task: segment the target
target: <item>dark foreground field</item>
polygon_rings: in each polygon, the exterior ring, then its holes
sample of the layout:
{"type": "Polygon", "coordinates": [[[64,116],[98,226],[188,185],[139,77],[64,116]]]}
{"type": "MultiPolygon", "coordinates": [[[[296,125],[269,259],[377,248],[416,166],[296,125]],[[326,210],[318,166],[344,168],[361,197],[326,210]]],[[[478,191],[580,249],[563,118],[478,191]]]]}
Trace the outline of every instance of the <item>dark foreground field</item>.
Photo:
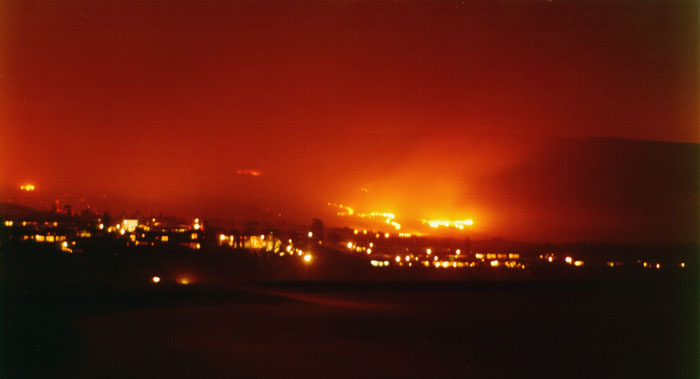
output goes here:
{"type": "Polygon", "coordinates": [[[697,378],[698,370],[697,286],[687,282],[497,282],[345,283],[322,282],[256,283],[225,287],[183,286],[106,287],[2,282],[2,377],[135,378],[324,377],[431,377],[636,378],[697,378]]]}

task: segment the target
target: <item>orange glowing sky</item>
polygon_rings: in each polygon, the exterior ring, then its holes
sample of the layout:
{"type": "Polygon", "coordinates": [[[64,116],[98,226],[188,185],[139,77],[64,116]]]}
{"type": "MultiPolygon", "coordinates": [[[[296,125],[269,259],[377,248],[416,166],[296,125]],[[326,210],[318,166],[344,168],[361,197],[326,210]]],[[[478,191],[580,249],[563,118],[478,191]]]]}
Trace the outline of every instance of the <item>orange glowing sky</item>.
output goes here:
{"type": "Polygon", "coordinates": [[[279,218],[306,223],[315,215],[336,226],[344,223],[326,203],[341,202],[366,211],[393,212],[409,226],[423,219],[474,219],[473,234],[537,240],[698,241],[698,11],[696,2],[626,1],[466,1],[310,1],[306,2],[192,1],[10,1],[0,4],[0,200],[15,200],[18,186],[31,181],[46,198],[81,198],[100,209],[152,212],[230,219],[279,218]],[[662,143],[593,139],[589,137],[666,141],[662,143]]]}

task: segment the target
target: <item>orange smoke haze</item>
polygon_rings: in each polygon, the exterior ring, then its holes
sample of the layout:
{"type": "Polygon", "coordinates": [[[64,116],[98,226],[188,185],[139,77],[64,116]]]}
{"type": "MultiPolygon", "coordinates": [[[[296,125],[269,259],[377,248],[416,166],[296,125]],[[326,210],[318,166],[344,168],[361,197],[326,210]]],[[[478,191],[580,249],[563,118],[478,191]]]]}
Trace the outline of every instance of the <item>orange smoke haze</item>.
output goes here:
{"type": "Polygon", "coordinates": [[[328,202],[347,204],[363,212],[393,212],[402,230],[535,240],[698,241],[698,109],[697,4],[693,2],[489,2],[271,2],[9,1],[0,6],[0,201],[18,201],[29,196],[101,209],[150,212],[229,220],[258,220],[304,224],[319,216],[330,226],[370,222],[338,216],[328,202]],[[474,220],[467,229],[425,228],[423,220],[474,220]],[[27,182],[36,186],[36,192],[17,191],[27,182]],[[623,139],[677,142],[635,142],[623,139]]]}

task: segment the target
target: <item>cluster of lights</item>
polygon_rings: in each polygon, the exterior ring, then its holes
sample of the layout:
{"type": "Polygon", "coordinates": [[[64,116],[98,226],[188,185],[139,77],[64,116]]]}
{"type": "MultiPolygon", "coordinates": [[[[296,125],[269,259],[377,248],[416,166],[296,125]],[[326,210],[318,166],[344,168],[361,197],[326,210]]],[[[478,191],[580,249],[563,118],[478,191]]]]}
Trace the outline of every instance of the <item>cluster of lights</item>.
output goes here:
{"type": "MultiPolygon", "coordinates": [[[[564,262],[568,265],[572,265],[576,267],[580,267],[584,265],[584,261],[580,260],[575,260],[573,257],[569,256],[565,256],[564,258],[564,262]]],[[[538,258],[545,260],[549,263],[553,263],[556,259],[554,254],[553,253],[549,253],[547,254],[541,254],[538,258]]],[[[614,262],[607,262],[606,266],[612,267],[616,266],[614,262]],[[609,264],[612,263],[612,266],[609,264]]]]}
{"type": "MultiPolygon", "coordinates": [[[[337,216],[354,216],[360,218],[367,218],[369,219],[382,218],[386,224],[391,225],[396,230],[400,230],[402,226],[396,221],[396,217],[395,213],[385,212],[356,213],[354,209],[346,205],[329,202],[329,206],[338,208],[337,216]]],[[[474,221],[472,219],[460,220],[433,220],[421,219],[422,224],[427,225],[432,228],[446,227],[447,228],[455,228],[459,230],[463,230],[468,226],[474,225],[474,221]]],[[[410,237],[410,233],[400,233],[399,237],[410,237]]]]}
{"type": "MultiPolygon", "coordinates": [[[[526,264],[517,260],[521,258],[519,253],[475,253],[475,257],[478,261],[469,261],[455,260],[455,257],[461,257],[462,253],[461,249],[455,249],[451,259],[447,260],[441,260],[439,256],[434,252],[432,248],[426,248],[424,251],[425,257],[433,259],[425,259],[420,262],[424,267],[447,268],[453,268],[476,267],[480,265],[479,260],[488,266],[493,267],[504,267],[513,269],[517,268],[526,269],[526,264]]],[[[412,254],[403,256],[395,255],[392,260],[398,265],[402,266],[406,265],[411,267],[414,261],[418,261],[419,257],[412,254]]]]}
{"type": "MultiPolygon", "coordinates": [[[[516,268],[526,269],[525,263],[519,262],[520,254],[516,253],[473,253],[477,261],[461,261],[457,259],[463,258],[461,249],[454,250],[454,255],[447,254],[448,260],[440,260],[438,255],[442,256],[445,251],[441,250],[435,254],[431,248],[425,248],[425,254],[433,259],[418,262],[420,257],[412,255],[396,255],[389,259],[395,261],[398,266],[409,266],[422,264],[427,267],[453,268],[482,266],[516,268]]],[[[98,229],[128,237],[134,244],[139,245],[138,235],[143,238],[147,237],[140,230],[146,227],[134,219],[125,219],[113,226],[108,226],[102,223],[95,225],[98,229]],[[137,234],[133,233],[138,229],[137,234]]],[[[24,240],[33,240],[39,243],[56,243],[62,252],[73,253],[77,242],[67,240],[66,236],[62,236],[44,233],[24,236],[24,240]]],[[[313,259],[312,255],[294,247],[290,238],[289,244],[283,248],[275,245],[274,251],[282,256],[286,254],[293,256],[298,255],[303,262],[310,263],[313,259]]],[[[558,256],[553,253],[539,254],[539,258],[553,264],[554,260],[576,267],[581,267],[585,264],[583,260],[578,260],[571,256],[558,256]]],[[[369,242],[367,246],[361,246],[351,241],[342,244],[351,251],[373,253],[374,242],[369,242]]],[[[647,268],[661,269],[661,263],[657,261],[650,262],[637,260],[637,264],[647,268]]],[[[267,235],[251,236],[251,240],[269,242],[274,242],[275,238],[271,234],[267,235]]],[[[370,261],[372,266],[379,267],[389,266],[390,261],[375,259],[370,261]]],[[[234,235],[219,234],[220,243],[234,241],[234,235]]],[[[611,267],[623,266],[623,262],[615,261],[606,261],[604,266],[611,267]]],[[[82,238],[90,238],[91,234],[86,231],[78,231],[76,235],[82,238]]],[[[376,213],[362,216],[364,217],[395,216],[392,214],[376,213]]],[[[192,241],[187,244],[193,249],[201,249],[201,243],[192,241]]],[[[193,227],[196,231],[203,228],[199,219],[195,219],[193,227]]],[[[199,240],[202,234],[190,233],[190,240],[199,240]]],[[[168,235],[155,236],[157,240],[168,242],[168,235]]],[[[12,227],[15,223],[11,220],[3,220],[5,227],[12,227]]],[[[30,225],[37,225],[37,222],[17,221],[23,226],[30,225]]],[[[685,261],[670,265],[682,268],[686,267],[685,261]]],[[[367,230],[355,230],[355,234],[369,234],[367,230]]],[[[58,222],[51,223],[47,221],[44,225],[58,227],[58,222]]],[[[189,279],[176,280],[181,284],[189,284],[189,279]]],[[[182,225],[178,231],[184,233],[189,229],[182,225]]],[[[154,276],[152,279],[154,283],[160,282],[160,277],[154,276]]],[[[377,239],[381,238],[381,233],[373,234],[377,239]]],[[[306,235],[311,238],[315,235],[309,231],[306,235]]],[[[408,233],[398,233],[399,238],[404,236],[408,233]]],[[[390,234],[385,232],[384,237],[389,238],[390,234]]],[[[446,226],[442,222],[437,226],[446,226]]],[[[271,246],[268,251],[272,250],[271,246]]]]}
{"type": "Polygon", "coordinates": [[[567,264],[572,265],[572,264],[577,267],[583,266],[584,264],[584,262],[580,260],[575,260],[570,256],[566,256],[565,259],[564,259],[567,264]]]}
{"type": "Polygon", "coordinates": [[[20,190],[23,191],[30,192],[35,190],[37,188],[32,184],[25,184],[20,186],[20,190]]]}
{"type": "Polygon", "coordinates": [[[395,221],[396,216],[392,213],[386,212],[372,212],[370,213],[358,213],[356,216],[360,218],[367,218],[371,219],[380,218],[384,219],[384,222],[392,226],[397,230],[401,230],[401,224],[395,221]]]}
{"type": "Polygon", "coordinates": [[[370,263],[373,267],[382,267],[389,266],[390,262],[387,260],[383,261],[375,260],[371,260],[370,263]]]}
{"type": "MultiPolygon", "coordinates": [[[[96,224],[99,230],[106,230],[107,233],[114,233],[120,236],[126,237],[136,246],[143,244],[154,246],[154,242],[145,242],[138,238],[146,238],[146,233],[153,229],[147,224],[139,223],[138,219],[125,219],[118,223],[112,226],[108,226],[103,223],[96,224]]],[[[199,250],[202,248],[202,244],[196,241],[201,239],[202,235],[196,232],[191,232],[189,235],[190,242],[186,244],[190,249],[199,250]]],[[[185,233],[193,228],[197,230],[203,230],[202,224],[200,224],[199,219],[195,219],[195,224],[191,227],[181,227],[169,230],[172,232],[185,233]]],[[[156,235],[154,240],[165,243],[169,242],[170,238],[167,234],[156,235]]],[[[78,236],[86,238],[90,237],[88,231],[78,236]]],[[[159,231],[163,233],[169,233],[164,229],[159,231]]],[[[151,220],[155,223],[155,219],[151,220]]]]}
{"type": "Polygon", "coordinates": [[[346,243],[341,243],[342,246],[346,247],[349,251],[358,252],[366,252],[367,255],[372,254],[373,248],[374,248],[374,244],[373,242],[369,242],[368,246],[361,246],[358,244],[351,241],[350,241],[346,243]]]}
{"type": "Polygon", "coordinates": [[[339,208],[337,215],[342,216],[351,216],[354,214],[354,210],[351,207],[345,206],[342,204],[338,204],[330,202],[329,201],[328,206],[335,207],[339,208]]]}
{"type": "Polygon", "coordinates": [[[457,229],[462,230],[467,226],[472,226],[474,223],[472,219],[454,221],[446,220],[430,220],[422,219],[421,221],[423,225],[427,224],[429,227],[434,228],[444,227],[448,228],[453,227],[457,229]]]}
{"type": "MultiPolygon", "coordinates": [[[[190,284],[191,283],[191,279],[189,277],[185,276],[181,276],[181,277],[176,278],[176,282],[181,285],[186,286],[190,284]]],[[[151,282],[154,284],[159,284],[162,280],[163,279],[159,276],[155,275],[151,277],[151,282]]]]}
{"type": "Polygon", "coordinates": [[[220,234],[219,239],[219,240],[223,242],[224,241],[228,239],[231,240],[233,240],[234,235],[228,236],[227,236],[224,234],[220,234]]]}
{"type": "Polygon", "coordinates": [[[366,252],[367,254],[371,254],[372,252],[372,248],[374,247],[374,243],[370,242],[368,247],[366,246],[361,246],[351,241],[350,241],[342,245],[346,247],[347,247],[348,250],[356,252],[366,252]]]}
{"type": "MultiPolygon", "coordinates": [[[[435,261],[433,265],[437,268],[460,268],[467,267],[471,268],[476,267],[476,262],[465,262],[451,261],[453,262],[445,261],[435,261]]],[[[423,263],[425,266],[429,266],[429,265],[427,261],[423,263]]]]}
{"type": "MultiPolygon", "coordinates": [[[[107,226],[107,232],[110,233],[114,232],[124,236],[128,232],[132,233],[136,230],[139,225],[138,220],[132,219],[125,219],[120,223],[119,223],[114,226],[107,226]]],[[[98,226],[99,229],[102,230],[106,227],[102,222],[98,226]]]]}
{"type": "MultiPolygon", "coordinates": [[[[479,266],[479,262],[473,261],[465,262],[467,261],[441,260],[436,255],[433,260],[424,260],[420,262],[424,267],[447,268],[473,268],[479,266]]],[[[523,263],[515,261],[506,261],[492,260],[488,262],[489,267],[497,268],[502,266],[508,268],[513,269],[517,268],[526,269],[526,265],[523,263]]],[[[408,256],[402,257],[397,255],[394,260],[398,266],[402,266],[407,265],[408,267],[412,267],[413,261],[417,261],[419,257],[408,256]]],[[[369,262],[376,267],[381,267],[384,265],[388,266],[389,262],[387,261],[373,260],[369,262]]]]}
{"type": "MultiPolygon", "coordinates": [[[[61,244],[61,251],[69,253],[73,253],[73,250],[69,245],[68,241],[63,241],[61,244]]],[[[73,245],[75,245],[75,242],[72,242],[73,245]]]]}
{"type": "MultiPolygon", "coordinates": [[[[653,263],[649,263],[645,261],[645,262],[641,263],[644,268],[654,268],[659,269],[661,268],[661,264],[659,262],[653,263]]],[[[683,261],[680,265],[680,267],[684,268],[685,267],[685,263],[683,261]]]]}
{"type": "Polygon", "coordinates": [[[390,220],[392,220],[396,218],[395,214],[386,212],[372,212],[370,213],[359,213],[358,212],[357,217],[364,218],[384,218],[390,220]]]}

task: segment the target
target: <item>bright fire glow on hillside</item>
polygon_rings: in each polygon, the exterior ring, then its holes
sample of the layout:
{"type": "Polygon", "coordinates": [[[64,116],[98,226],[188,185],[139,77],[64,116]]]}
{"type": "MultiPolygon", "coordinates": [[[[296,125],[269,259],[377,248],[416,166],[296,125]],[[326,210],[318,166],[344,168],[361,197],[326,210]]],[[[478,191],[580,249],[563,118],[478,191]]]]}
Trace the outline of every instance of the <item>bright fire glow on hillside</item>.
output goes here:
{"type": "Polygon", "coordinates": [[[236,174],[241,175],[247,176],[251,176],[255,177],[262,176],[262,172],[258,171],[260,170],[248,169],[237,169],[235,172],[236,174]]]}
{"type": "Polygon", "coordinates": [[[421,220],[422,224],[426,224],[430,227],[436,229],[434,228],[444,227],[448,228],[453,227],[457,229],[462,230],[467,226],[472,226],[474,223],[472,219],[462,220],[458,221],[440,220],[426,220],[421,220]]]}
{"type": "MultiPolygon", "coordinates": [[[[329,202],[328,206],[335,208],[338,208],[336,215],[344,217],[354,217],[359,219],[382,220],[384,224],[390,225],[396,230],[401,230],[402,224],[396,221],[397,217],[395,213],[387,212],[357,212],[352,208],[346,205],[329,202]]],[[[430,220],[422,219],[420,224],[426,225],[433,229],[436,229],[441,227],[450,228],[454,228],[458,230],[464,230],[466,227],[474,225],[474,221],[471,219],[457,220],[430,220]]]]}

